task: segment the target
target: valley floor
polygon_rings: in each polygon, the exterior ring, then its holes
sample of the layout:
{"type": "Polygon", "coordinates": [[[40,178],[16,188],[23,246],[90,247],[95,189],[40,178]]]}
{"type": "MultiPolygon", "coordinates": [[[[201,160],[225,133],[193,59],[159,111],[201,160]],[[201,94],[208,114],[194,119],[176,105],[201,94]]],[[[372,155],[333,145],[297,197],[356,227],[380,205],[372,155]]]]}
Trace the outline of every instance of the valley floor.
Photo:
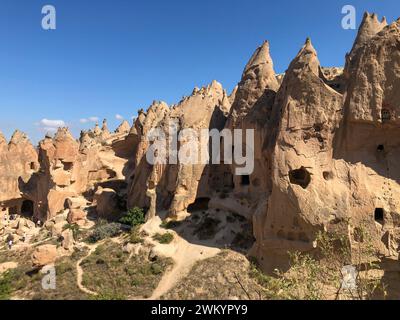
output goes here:
{"type": "MultiPolygon", "coordinates": [[[[301,299],[358,299],[357,294],[338,290],[337,282],[322,284],[319,280],[311,277],[312,271],[323,272],[327,271],[310,259],[297,257],[292,269],[288,274],[278,274],[274,277],[266,276],[257,268],[257,264],[245,255],[253,243],[250,224],[242,217],[219,210],[207,210],[184,215],[177,221],[163,222],[163,214],[146,223],[138,229],[113,236],[94,243],[89,243],[84,239],[91,230],[81,230],[77,233],[73,249],[70,253],[58,258],[55,264],[56,276],[56,290],[44,290],[42,286],[43,274],[38,269],[32,269],[30,257],[35,247],[44,244],[59,244],[58,239],[43,235],[43,239],[30,245],[17,245],[11,250],[4,248],[0,251],[0,299],[71,300],[84,300],[88,299],[107,300],[210,299],[214,300],[301,299]]],[[[400,283],[400,275],[391,273],[391,283],[400,283]]],[[[378,285],[374,289],[375,298],[385,298],[384,294],[377,295],[378,285]]],[[[396,290],[388,288],[393,298],[398,294],[396,290]]]]}

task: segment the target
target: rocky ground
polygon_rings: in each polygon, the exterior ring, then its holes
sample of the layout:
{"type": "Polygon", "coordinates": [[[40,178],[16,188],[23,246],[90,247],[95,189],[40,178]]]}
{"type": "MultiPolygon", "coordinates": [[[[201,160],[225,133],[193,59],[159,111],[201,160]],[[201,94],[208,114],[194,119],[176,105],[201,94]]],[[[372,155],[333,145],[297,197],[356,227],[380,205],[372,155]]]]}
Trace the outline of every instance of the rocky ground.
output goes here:
{"type": "MultiPolygon", "coordinates": [[[[4,240],[0,253],[1,292],[2,298],[17,299],[158,299],[166,297],[179,288],[181,281],[190,276],[200,263],[211,261],[219,256],[223,262],[225,255],[232,256],[246,268],[249,264],[244,254],[232,250],[238,250],[243,252],[249,249],[253,240],[250,233],[245,240],[240,230],[249,222],[242,217],[219,210],[207,210],[188,213],[177,221],[162,221],[160,217],[156,217],[135,231],[123,230],[94,243],[90,240],[90,236],[98,226],[108,226],[113,224],[102,220],[89,222],[84,226],[68,224],[65,214],[57,216],[42,227],[35,226],[28,219],[18,218],[7,225],[7,232],[12,231],[16,235],[20,225],[31,225],[32,229],[27,230],[30,236],[24,241],[16,237],[12,249],[4,240]],[[40,271],[47,265],[54,265],[56,272],[56,290],[45,290],[41,287],[44,275],[40,271]],[[16,226],[14,230],[10,225],[16,226]]],[[[236,290],[241,290],[238,282],[236,290]]],[[[251,232],[251,226],[246,228],[251,232]]]]}
{"type": "MultiPolygon", "coordinates": [[[[24,242],[17,242],[10,251],[4,244],[0,252],[0,299],[7,299],[65,300],[76,299],[116,300],[129,299],[279,299],[358,299],[356,293],[340,292],[340,286],[330,269],[325,268],[321,262],[304,257],[293,261],[292,268],[287,272],[268,276],[261,272],[256,261],[246,255],[254,240],[251,233],[252,227],[246,218],[220,209],[190,211],[175,220],[162,219],[167,213],[161,214],[139,227],[133,228],[121,228],[116,232],[107,234],[105,238],[93,242],[92,235],[100,228],[109,228],[116,223],[103,221],[93,221],[85,227],[74,225],[64,224],[60,232],[53,232],[48,223],[41,228],[33,227],[35,236],[24,242]],[[45,275],[40,271],[47,265],[54,265],[56,273],[56,288],[52,290],[44,290],[41,283],[45,275]],[[69,245],[66,247],[65,230],[70,234],[69,245]],[[320,278],[328,274],[331,278],[329,283],[320,278]],[[318,272],[319,278],[312,273],[318,272]]],[[[375,298],[386,298],[379,281],[374,283],[375,298]]],[[[370,280],[380,272],[377,268],[371,275],[370,280]]]]}
{"type": "MultiPolygon", "coordinates": [[[[268,40],[257,48],[246,65],[238,85],[230,95],[217,80],[194,91],[173,106],[155,100],[147,111],[141,110],[132,125],[125,121],[112,133],[106,121],[75,139],[68,128],[60,128],[53,136],[47,135],[35,148],[24,133],[17,130],[9,141],[0,133],[0,217],[1,271],[0,294],[2,298],[43,299],[146,299],[179,298],[343,299],[400,298],[400,292],[400,169],[399,165],[400,83],[400,19],[391,23],[366,12],[352,49],[343,60],[344,68],[323,68],[310,37],[306,41],[283,75],[275,74],[268,40]],[[254,130],[254,147],[249,140],[233,147],[225,136],[219,146],[228,152],[246,148],[253,152],[254,170],[239,176],[237,162],[231,164],[225,152],[220,164],[150,163],[147,158],[155,144],[148,138],[155,129],[161,130],[169,143],[186,130],[254,130]],[[58,285],[55,291],[41,290],[42,269],[55,264],[58,285]],[[358,272],[354,289],[344,290],[342,267],[353,266],[358,272]]],[[[194,143],[185,137],[179,142],[180,152],[194,143]]],[[[199,143],[196,151],[210,146],[199,143]]]]}

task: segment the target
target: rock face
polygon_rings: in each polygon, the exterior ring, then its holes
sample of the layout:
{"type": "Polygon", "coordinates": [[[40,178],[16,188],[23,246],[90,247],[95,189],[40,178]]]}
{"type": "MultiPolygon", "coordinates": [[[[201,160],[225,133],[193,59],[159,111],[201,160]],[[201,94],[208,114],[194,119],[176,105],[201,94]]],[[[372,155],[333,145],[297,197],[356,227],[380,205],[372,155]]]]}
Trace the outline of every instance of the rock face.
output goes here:
{"type": "Polygon", "coordinates": [[[1,178],[0,187],[0,211],[4,214],[21,214],[32,215],[34,210],[30,195],[27,189],[27,183],[31,177],[39,170],[38,153],[30,142],[25,134],[16,130],[8,144],[6,140],[0,132],[0,174],[1,178]]]}
{"type": "MultiPolygon", "coordinates": [[[[288,252],[314,252],[318,250],[316,239],[320,232],[336,233],[345,239],[354,260],[359,247],[367,244],[358,236],[363,229],[371,236],[376,261],[398,262],[391,267],[398,271],[400,242],[399,193],[400,167],[397,160],[400,155],[400,136],[398,130],[400,113],[400,21],[390,23],[366,13],[351,52],[347,55],[344,68],[322,68],[311,40],[307,40],[284,74],[275,74],[268,41],[263,43],[255,52],[244,69],[240,82],[229,96],[216,80],[204,88],[195,88],[189,97],[184,97],[177,105],[169,106],[165,103],[154,101],[147,111],[140,110],[133,126],[124,121],[112,134],[106,123],[82,134],[77,142],[66,128],[61,128],[54,137],[47,137],[39,143],[38,153],[22,133],[16,132],[9,144],[0,134],[0,201],[1,213],[28,213],[38,219],[49,222],[49,228],[56,233],[62,232],[61,226],[66,221],[58,221],[57,217],[66,215],[67,222],[83,224],[88,213],[112,220],[122,211],[137,206],[146,209],[148,220],[165,210],[171,218],[179,217],[181,213],[213,209],[232,211],[252,221],[255,240],[251,253],[256,256],[266,271],[285,267],[288,263],[288,252]],[[197,136],[205,129],[232,132],[236,130],[254,130],[254,171],[247,175],[237,175],[238,163],[230,163],[223,156],[221,164],[210,164],[211,156],[206,154],[206,162],[189,163],[175,157],[182,151],[182,155],[194,154],[196,159],[215,142],[207,138],[197,145],[190,140],[190,135],[197,136]],[[149,162],[149,154],[158,161],[149,162]],[[165,153],[170,156],[163,161],[165,153]]],[[[243,133],[241,143],[236,142],[232,150],[248,147],[247,135],[243,133]]],[[[65,235],[64,247],[69,249],[73,242],[70,233],[65,235]]],[[[226,152],[225,138],[216,142],[226,152]]]]}
{"type": "Polygon", "coordinates": [[[31,257],[33,266],[36,267],[45,267],[43,266],[54,264],[57,258],[57,247],[54,245],[43,245],[41,246],[36,248],[31,257]]]}
{"type": "MultiPolygon", "coordinates": [[[[169,210],[171,217],[187,209],[198,198],[210,198],[210,180],[211,172],[206,164],[183,164],[178,161],[174,164],[157,163],[149,164],[145,154],[151,146],[147,137],[155,128],[167,138],[167,145],[174,143],[178,144],[178,135],[180,150],[191,147],[187,139],[184,135],[185,129],[191,129],[193,133],[199,135],[202,129],[223,129],[230,107],[229,98],[220,84],[214,81],[209,86],[194,90],[191,96],[185,98],[177,105],[170,108],[163,102],[155,102],[148,110],[147,114],[140,112],[135,125],[140,141],[135,161],[135,169],[132,175],[133,179],[130,188],[128,202],[129,207],[137,206],[148,208],[150,217],[155,215],[157,210],[169,210]],[[171,134],[172,130],[176,130],[176,136],[171,134]]],[[[203,144],[199,144],[195,152],[200,150],[203,144]]]]}
{"type": "Polygon", "coordinates": [[[263,45],[256,50],[246,66],[243,73],[242,78],[238,86],[233,93],[234,97],[230,114],[227,125],[228,128],[239,128],[240,126],[239,122],[243,119],[256,104],[268,104],[270,99],[271,94],[275,93],[279,89],[279,84],[273,67],[273,63],[270,54],[269,42],[264,42],[263,45]]]}
{"type": "Polygon", "coordinates": [[[0,139],[0,171],[2,175],[2,182],[0,186],[0,207],[4,212],[26,215],[37,220],[45,221],[54,217],[65,210],[70,210],[70,220],[76,221],[85,219],[87,213],[95,209],[92,205],[95,192],[98,188],[107,187],[113,189],[123,201],[126,201],[127,186],[126,175],[128,171],[129,161],[133,157],[135,149],[131,147],[136,143],[129,134],[130,126],[125,122],[113,133],[109,132],[105,120],[101,130],[97,124],[93,131],[82,132],[79,142],[75,140],[67,128],[60,128],[54,137],[47,136],[39,144],[37,152],[24,135],[18,131],[13,136],[8,145],[2,135],[0,139]]]}
{"type": "Polygon", "coordinates": [[[399,84],[399,25],[396,21],[387,27],[385,21],[379,23],[376,16],[366,14],[358,36],[345,68],[345,89],[343,94],[327,85],[326,78],[320,68],[316,53],[309,39],[288,69],[274,103],[273,114],[269,125],[270,137],[266,148],[271,164],[271,189],[265,200],[266,210],[259,208],[254,216],[254,229],[256,240],[253,251],[267,271],[284,266],[288,260],[287,251],[313,252],[316,248],[316,235],[320,232],[336,232],[346,239],[354,260],[363,240],[358,236],[362,230],[370,235],[374,249],[377,253],[375,260],[398,260],[399,237],[398,200],[395,195],[398,188],[397,146],[396,133],[398,90],[399,84]]]}
{"type": "Polygon", "coordinates": [[[322,79],[320,66],[316,52],[308,38],[306,43],[288,68],[281,87],[276,97],[269,126],[269,140],[266,148],[271,164],[271,179],[269,195],[266,201],[266,209],[258,210],[254,218],[257,256],[263,257],[266,264],[271,263],[272,268],[287,261],[286,253],[293,250],[302,251],[312,250],[315,238],[309,235],[316,235],[319,229],[338,217],[338,206],[343,206],[342,189],[338,186],[333,188],[331,180],[332,170],[332,149],[333,133],[338,126],[340,119],[342,104],[342,95],[330,88],[322,79]]]}

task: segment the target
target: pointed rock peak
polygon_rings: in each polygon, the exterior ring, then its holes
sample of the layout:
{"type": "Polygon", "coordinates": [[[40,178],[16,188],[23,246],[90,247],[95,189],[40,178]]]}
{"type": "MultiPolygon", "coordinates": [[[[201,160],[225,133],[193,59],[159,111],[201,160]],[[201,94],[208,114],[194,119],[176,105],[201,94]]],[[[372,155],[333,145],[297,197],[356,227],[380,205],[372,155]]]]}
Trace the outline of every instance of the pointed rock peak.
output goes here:
{"type": "Polygon", "coordinates": [[[223,90],[222,84],[215,80],[214,80],[207,86],[206,90],[210,93],[217,93],[222,94],[223,90]]]}
{"type": "Polygon", "coordinates": [[[350,57],[354,56],[354,52],[362,46],[371,38],[378,33],[385,27],[388,25],[387,21],[385,17],[382,18],[382,21],[379,21],[377,14],[370,14],[366,11],[362,21],[355,41],[351,52],[350,57]]]}
{"type": "Polygon", "coordinates": [[[277,91],[279,87],[278,81],[276,81],[274,68],[272,59],[270,55],[270,46],[268,41],[265,41],[261,46],[257,48],[247,64],[244,70],[241,81],[239,85],[239,90],[250,80],[254,88],[259,87],[266,89],[271,89],[277,91]]]}
{"type": "Polygon", "coordinates": [[[222,84],[217,81],[218,80],[213,80],[211,83],[211,88],[221,88],[222,90],[222,84]]]}
{"type": "Polygon", "coordinates": [[[168,108],[168,104],[166,102],[157,100],[154,100],[151,105],[149,109],[154,108],[154,107],[157,108],[161,106],[167,106],[168,108]]]}
{"type": "Polygon", "coordinates": [[[89,134],[88,131],[84,130],[81,130],[80,133],[80,140],[84,137],[88,135],[89,134]]]}
{"type": "Polygon", "coordinates": [[[245,68],[244,73],[245,75],[250,70],[255,68],[261,65],[265,65],[269,66],[269,72],[274,73],[273,67],[273,63],[272,59],[270,55],[270,46],[268,41],[264,41],[264,43],[259,47],[256,50],[247,64],[245,68]]]}
{"type": "Polygon", "coordinates": [[[131,128],[128,122],[129,121],[124,120],[119,126],[116,130],[116,133],[127,133],[129,132],[131,128]]]}
{"type": "Polygon", "coordinates": [[[98,123],[96,123],[96,124],[93,131],[95,135],[99,135],[101,134],[101,130],[98,123]]]}
{"type": "Polygon", "coordinates": [[[146,114],[148,114],[153,112],[158,114],[169,110],[169,107],[167,103],[163,101],[153,101],[153,103],[148,110],[147,113],[140,113],[139,111],[139,117],[142,119],[148,115],[146,114]]]}
{"type": "Polygon", "coordinates": [[[307,37],[304,45],[300,51],[300,53],[304,53],[308,54],[309,53],[317,55],[317,53],[314,47],[313,46],[312,42],[310,37],[307,37]]]}
{"type": "Polygon", "coordinates": [[[295,73],[296,74],[303,70],[310,69],[315,75],[319,76],[320,63],[318,59],[317,52],[313,46],[310,38],[307,38],[303,46],[295,58],[290,65],[288,69],[287,74],[295,73]]]}
{"type": "Polygon", "coordinates": [[[58,129],[54,137],[55,142],[56,141],[65,140],[75,140],[72,135],[69,129],[70,128],[65,127],[63,128],[58,128],[58,129]]]}
{"type": "Polygon", "coordinates": [[[192,94],[193,95],[195,95],[200,92],[200,90],[197,86],[193,89],[192,94]]]}
{"type": "Polygon", "coordinates": [[[16,129],[12,136],[10,142],[10,144],[18,144],[24,142],[26,142],[28,139],[25,133],[22,132],[16,129]]]}
{"type": "Polygon", "coordinates": [[[108,128],[107,121],[105,118],[103,121],[102,128],[103,133],[104,132],[108,132],[109,131],[108,128]]]}
{"type": "Polygon", "coordinates": [[[145,112],[143,108],[142,108],[138,111],[138,115],[146,113],[145,112]]]}

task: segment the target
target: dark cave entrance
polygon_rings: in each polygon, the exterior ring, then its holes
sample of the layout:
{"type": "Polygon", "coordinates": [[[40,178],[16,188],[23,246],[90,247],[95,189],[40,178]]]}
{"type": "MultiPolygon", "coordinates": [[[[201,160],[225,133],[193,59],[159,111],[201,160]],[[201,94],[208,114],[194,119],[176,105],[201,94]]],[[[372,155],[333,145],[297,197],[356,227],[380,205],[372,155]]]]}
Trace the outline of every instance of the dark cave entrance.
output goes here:
{"type": "Polygon", "coordinates": [[[33,217],[34,213],[34,205],[33,201],[29,200],[24,200],[22,203],[21,210],[21,214],[22,216],[30,218],[33,217]]]}
{"type": "Polygon", "coordinates": [[[376,208],[375,210],[374,217],[375,221],[382,225],[384,224],[384,209],[382,208],[376,208]]]}
{"type": "Polygon", "coordinates": [[[63,162],[64,170],[67,171],[71,172],[73,169],[73,162],[63,162]]]}
{"type": "Polygon", "coordinates": [[[295,170],[290,171],[289,174],[289,178],[291,183],[294,184],[301,186],[304,189],[306,189],[310,183],[311,181],[311,176],[309,172],[303,167],[302,168],[295,170]]]}
{"type": "Polygon", "coordinates": [[[195,202],[189,206],[187,211],[190,212],[201,211],[208,210],[210,198],[204,197],[200,198],[197,198],[195,202]]]}

